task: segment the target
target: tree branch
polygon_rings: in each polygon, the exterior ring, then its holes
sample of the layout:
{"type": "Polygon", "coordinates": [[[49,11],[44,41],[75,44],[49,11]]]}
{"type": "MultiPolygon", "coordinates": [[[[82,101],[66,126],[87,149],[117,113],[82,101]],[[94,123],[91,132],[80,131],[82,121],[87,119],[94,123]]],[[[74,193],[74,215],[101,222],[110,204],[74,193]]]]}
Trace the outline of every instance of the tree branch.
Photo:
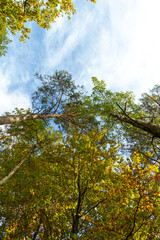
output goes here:
{"type": "Polygon", "coordinates": [[[156,104],[160,106],[160,103],[155,99],[153,97],[146,93],[146,95],[156,103],[158,103],[156,104]]]}
{"type": "Polygon", "coordinates": [[[15,175],[15,173],[21,166],[31,155],[34,151],[36,147],[35,145],[34,145],[25,157],[14,167],[10,173],[1,180],[0,181],[0,185],[3,185],[7,180],[11,178],[14,173],[15,175]]]}
{"type": "Polygon", "coordinates": [[[127,235],[125,240],[128,240],[130,236],[131,237],[133,234],[133,233],[135,226],[136,221],[136,217],[140,203],[141,199],[142,199],[142,195],[141,194],[137,204],[136,210],[134,214],[133,221],[133,225],[131,230],[128,235],[127,235]]]}

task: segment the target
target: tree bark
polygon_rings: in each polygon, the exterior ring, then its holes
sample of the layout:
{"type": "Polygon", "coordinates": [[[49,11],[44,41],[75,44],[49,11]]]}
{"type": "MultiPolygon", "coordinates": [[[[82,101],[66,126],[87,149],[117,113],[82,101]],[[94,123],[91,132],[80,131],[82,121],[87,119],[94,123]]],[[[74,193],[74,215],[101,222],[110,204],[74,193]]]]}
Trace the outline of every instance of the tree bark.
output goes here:
{"type": "Polygon", "coordinates": [[[68,117],[72,115],[72,114],[67,113],[65,114],[28,114],[18,115],[14,115],[0,116],[0,125],[3,125],[16,123],[25,121],[29,120],[38,119],[40,119],[55,118],[68,117]]]}
{"type": "Polygon", "coordinates": [[[154,137],[160,138],[160,126],[151,122],[149,122],[137,119],[131,118],[129,116],[125,116],[118,114],[111,113],[111,117],[112,115],[115,119],[116,118],[122,122],[131,124],[134,127],[142,130],[150,134],[154,137]]]}

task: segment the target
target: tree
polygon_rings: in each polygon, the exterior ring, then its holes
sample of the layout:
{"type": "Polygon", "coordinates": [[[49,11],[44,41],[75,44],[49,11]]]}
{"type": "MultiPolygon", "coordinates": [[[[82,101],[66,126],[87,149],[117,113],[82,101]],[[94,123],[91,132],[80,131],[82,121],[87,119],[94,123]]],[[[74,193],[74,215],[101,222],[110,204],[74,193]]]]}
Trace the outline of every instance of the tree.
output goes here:
{"type": "Polygon", "coordinates": [[[64,129],[68,129],[70,123],[78,127],[85,128],[92,128],[94,124],[96,126],[98,123],[94,115],[95,114],[88,114],[87,110],[90,101],[88,96],[86,95],[85,90],[83,86],[76,86],[71,76],[68,72],[64,71],[57,71],[53,76],[44,75],[44,76],[36,74],[36,76],[42,85],[32,94],[32,109],[28,109],[27,111],[20,111],[17,109],[11,113],[7,113],[3,116],[0,116],[0,125],[12,124],[26,121],[39,119],[44,120],[48,120],[53,119],[55,123],[62,127],[64,129]]]}
{"type": "Polygon", "coordinates": [[[96,115],[100,117],[103,124],[109,130],[113,137],[119,136],[121,143],[126,139],[128,143],[127,145],[131,151],[137,150],[138,146],[141,152],[146,153],[147,151],[154,152],[154,160],[157,161],[160,155],[159,148],[160,140],[160,117],[159,113],[160,103],[160,86],[156,85],[150,92],[150,94],[144,93],[141,98],[139,103],[135,103],[134,96],[132,92],[112,92],[106,89],[105,83],[103,81],[99,82],[96,78],[93,78],[94,86],[92,96],[92,107],[96,115]]]}
{"type": "MultiPolygon", "coordinates": [[[[21,33],[20,41],[24,42],[26,38],[29,38],[27,34],[31,32],[31,29],[25,26],[28,21],[30,22],[35,21],[38,25],[39,26],[48,29],[50,28],[50,24],[56,20],[59,17],[65,14],[69,16],[69,18],[71,14],[75,13],[75,11],[72,0],[55,0],[22,0],[24,1],[18,0],[17,1],[11,0],[0,0],[0,7],[1,5],[0,12],[0,32],[3,33],[3,29],[7,28],[12,34],[16,34],[14,33],[19,32],[21,33]]],[[[90,0],[91,2],[95,2],[95,0],[90,0]]]]}
{"type": "Polygon", "coordinates": [[[1,132],[0,140],[2,141],[7,139],[11,145],[12,143],[12,138],[19,138],[24,137],[26,126],[29,132],[32,131],[32,135],[31,132],[28,137],[34,136],[34,140],[30,146],[26,149],[24,157],[23,155],[17,164],[17,165],[12,168],[9,173],[0,180],[0,185],[3,185],[21,166],[31,155],[39,146],[39,142],[37,139],[37,129],[42,128],[43,124],[42,119],[46,125],[49,121],[49,119],[59,119],[55,121],[55,122],[64,129],[69,129],[69,125],[72,124],[76,127],[84,129],[88,126],[89,130],[89,124],[93,126],[94,117],[91,118],[85,111],[83,113],[83,108],[81,108],[82,100],[84,98],[83,87],[76,86],[72,80],[71,75],[64,71],[60,71],[51,76],[43,76],[36,74],[37,78],[41,81],[41,85],[38,90],[33,93],[32,98],[32,111],[30,108],[26,111],[22,109],[15,109],[12,114],[8,113],[4,116],[0,116],[0,125],[5,125],[6,127],[5,131],[1,132]],[[78,115],[78,110],[80,113],[78,115]],[[92,119],[92,124],[90,122],[92,119]],[[10,124],[10,126],[6,126],[10,124]],[[81,109],[82,111],[79,111],[81,109]]]}
{"type": "Polygon", "coordinates": [[[17,123],[29,120],[42,119],[56,118],[60,118],[67,121],[71,121],[72,117],[74,116],[76,105],[78,108],[78,104],[80,104],[81,99],[83,96],[83,87],[77,87],[73,81],[71,75],[65,71],[60,71],[51,76],[44,76],[36,74],[36,77],[41,81],[41,85],[38,90],[33,93],[32,98],[32,109],[28,109],[27,111],[18,111],[18,109],[11,114],[7,112],[4,116],[0,116],[0,125],[3,125],[17,123]],[[74,102],[74,105],[71,103],[74,102]]]}

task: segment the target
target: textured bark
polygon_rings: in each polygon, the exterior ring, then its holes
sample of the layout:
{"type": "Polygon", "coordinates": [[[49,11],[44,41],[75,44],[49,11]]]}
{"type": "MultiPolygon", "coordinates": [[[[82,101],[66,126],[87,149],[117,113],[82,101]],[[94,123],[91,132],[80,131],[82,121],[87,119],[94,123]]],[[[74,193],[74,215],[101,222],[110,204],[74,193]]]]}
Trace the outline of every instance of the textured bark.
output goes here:
{"type": "Polygon", "coordinates": [[[123,116],[119,114],[117,114],[111,113],[112,116],[116,118],[122,122],[131,124],[132,126],[142,130],[150,134],[154,137],[160,138],[160,126],[151,122],[149,122],[141,120],[131,118],[128,116],[123,116]]]}
{"type": "Polygon", "coordinates": [[[0,116],[0,125],[4,125],[9,124],[16,123],[29,120],[38,119],[56,118],[61,118],[62,116],[62,118],[71,116],[71,114],[67,113],[69,114],[28,114],[18,115],[14,115],[0,116]]]}

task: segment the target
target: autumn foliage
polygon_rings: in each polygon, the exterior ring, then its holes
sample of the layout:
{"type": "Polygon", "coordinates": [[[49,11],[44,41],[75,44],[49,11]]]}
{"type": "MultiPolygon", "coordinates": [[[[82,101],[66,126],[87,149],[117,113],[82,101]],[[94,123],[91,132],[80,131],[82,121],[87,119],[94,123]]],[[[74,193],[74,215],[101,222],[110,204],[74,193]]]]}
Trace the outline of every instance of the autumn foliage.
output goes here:
{"type": "MultiPolygon", "coordinates": [[[[118,147],[114,141],[108,139],[107,130],[102,131],[95,129],[87,134],[74,130],[64,136],[50,127],[46,132],[38,133],[39,142],[41,142],[41,146],[28,160],[12,179],[2,186],[1,200],[2,230],[1,236],[4,239],[15,239],[22,238],[36,239],[37,235],[41,239],[147,239],[159,239],[160,235],[159,230],[160,219],[158,213],[160,209],[159,198],[159,182],[160,178],[158,169],[158,165],[151,165],[147,163],[147,159],[142,155],[135,153],[125,160],[118,152],[118,147]]],[[[1,172],[5,171],[3,167],[11,167],[18,157],[20,159],[25,152],[26,145],[22,144],[17,140],[11,149],[8,148],[1,153],[1,159],[5,157],[5,161],[2,165],[1,172]]]]}
{"type": "Polygon", "coordinates": [[[159,139],[151,135],[150,128],[144,129],[145,124],[159,128],[159,117],[154,119],[154,124],[147,121],[154,108],[159,102],[151,98],[152,105],[147,110],[146,98],[143,98],[144,105],[135,104],[131,93],[113,93],[105,88],[104,83],[94,79],[94,87],[91,96],[86,95],[82,88],[76,86],[72,80],[71,75],[64,71],[61,71],[52,76],[37,76],[42,84],[32,96],[33,104],[33,110],[17,109],[0,117],[5,127],[1,129],[0,136],[1,146],[0,150],[1,172],[0,182],[1,188],[0,222],[2,230],[0,234],[1,239],[70,239],[121,240],[131,239],[136,240],[151,240],[160,238],[159,228],[160,224],[160,185],[159,162],[159,139]],[[120,118],[116,119],[117,114],[132,119],[131,126],[127,123],[121,123],[120,118]],[[145,114],[147,119],[143,119],[144,126],[135,125],[136,119],[140,119],[145,114]],[[128,109],[123,110],[127,99],[128,109]]]}
{"type": "MultiPolygon", "coordinates": [[[[76,86],[70,74],[65,71],[57,71],[53,76],[35,74],[42,85],[32,94],[32,109],[16,109],[11,113],[6,113],[0,117],[0,125],[5,125],[0,131],[0,225],[1,229],[0,238],[6,240],[20,239],[33,240],[37,239],[46,240],[66,239],[79,240],[147,240],[160,239],[160,176],[159,169],[160,147],[160,119],[159,115],[160,101],[160,86],[156,85],[149,94],[143,94],[139,104],[135,102],[132,92],[114,92],[107,90],[104,82],[93,77],[93,90],[91,95],[87,95],[83,87],[76,86]]],[[[7,51],[7,45],[10,41],[7,36],[8,31],[12,34],[20,33],[20,41],[25,42],[31,31],[28,22],[36,22],[39,27],[49,29],[58,17],[65,15],[69,17],[76,12],[72,0],[0,0],[0,56],[5,55],[7,51]]],[[[95,0],[89,1],[95,3],[95,0]]]]}

